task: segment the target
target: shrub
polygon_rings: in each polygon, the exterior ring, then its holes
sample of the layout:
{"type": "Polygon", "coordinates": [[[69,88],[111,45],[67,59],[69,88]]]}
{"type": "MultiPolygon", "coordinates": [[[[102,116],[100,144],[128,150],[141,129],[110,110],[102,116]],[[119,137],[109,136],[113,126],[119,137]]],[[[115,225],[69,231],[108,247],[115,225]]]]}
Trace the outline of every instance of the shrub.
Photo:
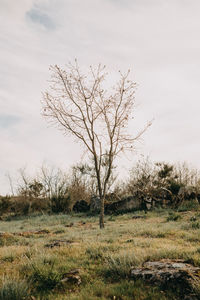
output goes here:
{"type": "Polygon", "coordinates": [[[4,216],[4,217],[9,214],[9,216],[26,215],[30,213],[40,211],[47,210],[49,207],[49,200],[44,198],[35,198],[20,196],[16,197],[14,196],[12,197],[0,197],[0,214],[4,216]]]}
{"type": "Polygon", "coordinates": [[[199,203],[197,201],[193,200],[189,201],[187,201],[183,202],[183,203],[178,209],[179,212],[181,212],[193,210],[198,210],[199,208],[199,203]]]}
{"type": "Polygon", "coordinates": [[[35,268],[33,274],[32,279],[34,280],[32,281],[36,283],[37,290],[42,291],[46,291],[54,289],[60,282],[61,278],[60,274],[51,267],[44,267],[42,268],[35,268]]]}
{"type": "Polygon", "coordinates": [[[64,212],[68,212],[72,210],[72,208],[70,204],[70,196],[53,196],[51,199],[50,204],[52,212],[57,213],[64,212]]]}
{"type": "Polygon", "coordinates": [[[192,222],[192,226],[191,224],[192,229],[200,229],[200,223],[198,222],[192,222]]]}
{"type": "Polygon", "coordinates": [[[10,206],[10,201],[11,203],[10,198],[11,197],[5,196],[7,197],[0,197],[0,213],[1,215],[8,211],[8,210],[10,206]]]}
{"type": "Polygon", "coordinates": [[[2,288],[1,286],[0,291],[0,300],[18,300],[27,299],[28,297],[28,284],[25,280],[21,281],[18,279],[16,280],[7,278],[3,280],[2,288]]]}
{"type": "Polygon", "coordinates": [[[55,259],[50,257],[43,257],[42,260],[35,261],[31,262],[30,267],[31,275],[30,273],[30,278],[35,284],[35,286],[37,290],[42,292],[49,291],[53,289],[60,283],[62,276],[59,271],[55,269],[55,259]]]}

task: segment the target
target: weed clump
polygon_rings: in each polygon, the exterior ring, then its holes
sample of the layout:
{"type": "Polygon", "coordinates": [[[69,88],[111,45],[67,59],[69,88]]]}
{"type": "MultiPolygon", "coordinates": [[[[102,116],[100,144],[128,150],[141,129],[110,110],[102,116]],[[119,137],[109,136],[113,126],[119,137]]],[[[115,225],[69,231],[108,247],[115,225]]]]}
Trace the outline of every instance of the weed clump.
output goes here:
{"type": "Polygon", "coordinates": [[[60,282],[62,278],[62,274],[56,269],[56,258],[51,256],[45,255],[41,255],[41,256],[34,259],[29,259],[27,256],[28,263],[26,263],[22,269],[23,273],[27,275],[25,276],[33,283],[34,283],[35,290],[39,292],[48,292],[52,290],[59,285],[60,282]]]}
{"type": "Polygon", "coordinates": [[[0,300],[17,300],[28,299],[29,294],[28,291],[28,283],[24,280],[20,281],[19,279],[13,279],[5,278],[3,281],[3,283],[0,289],[0,300]]]}
{"type": "Polygon", "coordinates": [[[102,259],[103,255],[103,252],[101,248],[89,247],[86,249],[86,254],[88,255],[90,259],[95,260],[102,259]]]}
{"type": "Polygon", "coordinates": [[[36,289],[39,291],[48,291],[54,289],[60,283],[62,275],[61,277],[61,275],[56,269],[55,271],[54,265],[48,265],[50,264],[41,266],[32,265],[33,271],[31,278],[32,280],[36,285],[36,289]]]}
{"type": "Polygon", "coordinates": [[[200,223],[196,221],[197,222],[192,222],[191,228],[194,229],[200,229],[200,223]]]}
{"type": "Polygon", "coordinates": [[[0,237],[0,247],[9,246],[18,244],[19,240],[18,238],[13,236],[9,234],[5,234],[1,236],[0,237]]]}
{"type": "Polygon", "coordinates": [[[140,262],[139,258],[138,258],[132,253],[124,253],[124,254],[116,256],[110,255],[106,257],[106,266],[105,271],[104,273],[105,277],[109,277],[113,279],[124,279],[128,278],[130,274],[130,270],[132,266],[135,266],[139,264],[140,262]]]}

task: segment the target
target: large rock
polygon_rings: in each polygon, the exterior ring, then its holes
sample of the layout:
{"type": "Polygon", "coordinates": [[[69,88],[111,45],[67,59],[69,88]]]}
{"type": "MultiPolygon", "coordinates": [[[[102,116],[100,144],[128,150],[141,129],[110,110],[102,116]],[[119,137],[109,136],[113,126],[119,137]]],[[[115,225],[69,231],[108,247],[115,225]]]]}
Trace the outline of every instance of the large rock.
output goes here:
{"type": "Polygon", "coordinates": [[[101,206],[101,202],[100,198],[96,196],[92,196],[90,203],[90,211],[93,213],[99,213],[100,211],[101,206]]]}
{"type": "Polygon", "coordinates": [[[78,201],[77,201],[73,207],[73,211],[78,212],[86,212],[90,210],[90,206],[86,201],[82,200],[78,201]]]}
{"type": "Polygon", "coordinates": [[[135,280],[141,279],[148,283],[154,284],[161,287],[163,289],[175,289],[181,293],[184,297],[188,296],[192,299],[199,299],[197,295],[195,295],[195,287],[200,284],[200,268],[196,267],[181,260],[163,260],[159,261],[149,262],[144,263],[141,268],[132,268],[130,273],[131,278],[135,280]]]}
{"type": "Polygon", "coordinates": [[[141,199],[138,198],[133,196],[130,196],[126,198],[119,201],[108,204],[105,205],[105,212],[108,213],[117,213],[126,212],[130,211],[137,210],[141,209],[141,199]]]}

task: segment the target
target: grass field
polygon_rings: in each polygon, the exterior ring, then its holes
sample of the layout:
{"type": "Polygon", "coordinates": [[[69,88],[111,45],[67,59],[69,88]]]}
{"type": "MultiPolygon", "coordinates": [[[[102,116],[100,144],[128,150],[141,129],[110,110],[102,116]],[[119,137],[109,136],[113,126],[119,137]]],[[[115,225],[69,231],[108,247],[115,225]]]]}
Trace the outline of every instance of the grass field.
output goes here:
{"type": "Polygon", "coordinates": [[[129,277],[130,267],[140,265],[145,261],[165,258],[184,259],[200,267],[200,212],[196,211],[178,212],[172,212],[164,210],[158,210],[145,215],[141,213],[132,213],[116,216],[106,216],[105,230],[99,230],[98,217],[88,217],[82,214],[76,215],[45,215],[26,217],[0,222],[1,233],[0,238],[0,299],[8,300],[19,299],[83,299],[87,300],[92,299],[162,299],[180,299],[173,291],[161,291],[158,287],[145,285],[142,281],[133,282],[129,277]],[[73,278],[65,282],[62,281],[66,274],[77,268],[82,283],[73,278]],[[56,241],[60,241],[61,246],[49,247],[56,241]],[[132,219],[135,214],[143,215],[145,218],[132,219]]]}

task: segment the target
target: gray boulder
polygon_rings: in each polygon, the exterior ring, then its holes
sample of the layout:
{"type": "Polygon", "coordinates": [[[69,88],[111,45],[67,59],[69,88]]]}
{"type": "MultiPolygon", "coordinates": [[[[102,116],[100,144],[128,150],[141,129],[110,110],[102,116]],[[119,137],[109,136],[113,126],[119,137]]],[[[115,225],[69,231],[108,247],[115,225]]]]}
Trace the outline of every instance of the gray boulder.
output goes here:
{"type": "Polygon", "coordinates": [[[200,277],[199,279],[200,272],[200,268],[194,266],[190,264],[186,263],[182,260],[163,260],[159,261],[149,262],[145,262],[141,268],[131,268],[130,275],[133,280],[141,279],[145,282],[159,286],[163,289],[167,290],[170,289],[174,289],[180,291],[181,295],[183,295],[183,299],[199,299],[197,293],[197,289],[195,293],[196,288],[200,283],[200,277]]]}
{"type": "Polygon", "coordinates": [[[90,211],[93,213],[98,213],[100,212],[101,204],[100,198],[96,196],[92,196],[90,203],[90,211]]]}
{"type": "Polygon", "coordinates": [[[105,207],[105,212],[108,213],[120,213],[137,210],[141,209],[141,199],[133,196],[129,196],[119,201],[108,204],[105,207]]]}

